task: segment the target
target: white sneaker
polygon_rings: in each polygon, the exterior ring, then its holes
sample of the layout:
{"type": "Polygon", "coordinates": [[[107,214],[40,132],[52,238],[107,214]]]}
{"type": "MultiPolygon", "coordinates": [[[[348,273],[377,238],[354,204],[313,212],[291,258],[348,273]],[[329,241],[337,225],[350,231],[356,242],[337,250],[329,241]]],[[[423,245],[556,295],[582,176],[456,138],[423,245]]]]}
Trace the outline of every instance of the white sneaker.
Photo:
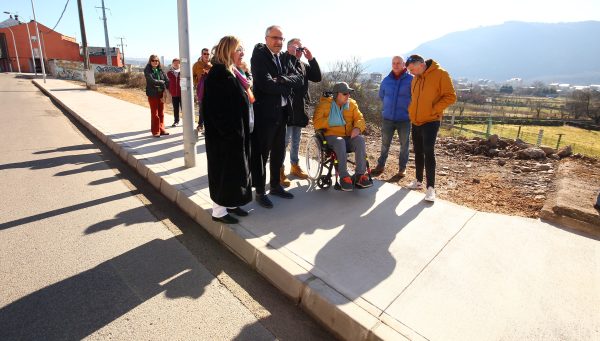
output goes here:
{"type": "Polygon", "coordinates": [[[423,187],[422,183],[416,180],[413,180],[412,182],[407,185],[406,184],[406,188],[413,190],[419,190],[423,188],[423,187]]]}
{"type": "Polygon", "coordinates": [[[427,188],[426,194],[424,199],[425,201],[434,202],[435,200],[435,189],[431,186],[427,188]]]}

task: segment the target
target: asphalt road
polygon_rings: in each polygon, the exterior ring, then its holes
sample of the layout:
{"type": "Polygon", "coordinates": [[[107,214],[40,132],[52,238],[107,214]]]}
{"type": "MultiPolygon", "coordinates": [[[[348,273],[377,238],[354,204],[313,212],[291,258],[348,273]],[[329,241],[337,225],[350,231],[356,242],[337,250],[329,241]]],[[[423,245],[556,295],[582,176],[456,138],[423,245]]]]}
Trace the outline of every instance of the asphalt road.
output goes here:
{"type": "Polygon", "coordinates": [[[334,338],[260,276],[232,254],[121,161],[114,153],[58,108],[27,79],[0,73],[0,115],[5,125],[0,137],[0,267],[0,339],[107,339],[302,340],[330,340],[334,338]]]}

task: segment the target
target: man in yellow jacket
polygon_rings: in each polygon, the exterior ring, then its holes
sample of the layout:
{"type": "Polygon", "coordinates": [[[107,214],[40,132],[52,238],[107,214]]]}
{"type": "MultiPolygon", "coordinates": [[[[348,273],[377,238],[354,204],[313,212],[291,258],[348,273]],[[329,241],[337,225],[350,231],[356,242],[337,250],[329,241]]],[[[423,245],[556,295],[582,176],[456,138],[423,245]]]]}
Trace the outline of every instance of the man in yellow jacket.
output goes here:
{"type": "Polygon", "coordinates": [[[413,189],[421,189],[423,181],[423,171],[425,167],[427,186],[425,200],[432,202],[435,201],[435,173],[436,163],[434,150],[435,142],[443,114],[445,109],[456,101],[456,94],[450,77],[447,71],[441,68],[438,63],[430,59],[426,60],[418,55],[412,55],[404,62],[408,70],[414,77],[411,83],[411,102],[408,109],[410,119],[412,123],[412,136],[415,159],[416,179],[406,187],[413,189]]]}
{"type": "Polygon", "coordinates": [[[213,64],[210,61],[210,53],[208,48],[203,48],[201,51],[202,55],[201,56],[196,63],[194,63],[192,68],[193,84],[195,90],[196,88],[196,92],[198,103],[198,124],[196,129],[201,132],[203,128],[202,102],[203,94],[199,92],[203,90],[203,84],[201,87],[199,82],[203,82],[213,64]],[[200,86],[200,89],[197,88],[200,86]]]}
{"type": "Polygon", "coordinates": [[[313,123],[315,130],[324,130],[324,135],[327,142],[336,154],[338,165],[337,171],[340,176],[340,186],[343,191],[352,191],[354,186],[361,188],[366,188],[372,186],[372,182],[367,175],[366,158],[366,150],[364,137],[360,134],[365,130],[366,126],[364,118],[355,100],[350,99],[350,95],[353,90],[346,82],[335,83],[332,91],[334,97],[322,97],[314,112],[313,123]],[[353,181],[348,172],[347,167],[347,152],[355,152],[356,168],[353,181]]]}

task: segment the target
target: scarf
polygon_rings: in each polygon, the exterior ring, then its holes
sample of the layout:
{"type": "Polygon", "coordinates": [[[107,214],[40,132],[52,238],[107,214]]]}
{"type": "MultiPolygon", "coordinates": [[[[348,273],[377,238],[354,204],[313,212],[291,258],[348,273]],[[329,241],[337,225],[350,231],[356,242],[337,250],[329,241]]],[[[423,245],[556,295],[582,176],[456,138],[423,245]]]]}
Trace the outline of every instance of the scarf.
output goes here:
{"type": "Polygon", "coordinates": [[[249,101],[251,105],[255,102],[255,98],[251,89],[250,86],[248,79],[243,75],[237,67],[234,67],[233,70],[236,77],[240,82],[242,86],[245,90],[249,101]]]}
{"type": "Polygon", "coordinates": [[[160,73],[160,72],[159,68],[153,68],[152,70],[154,77],[155,75],[156,80],[161,80],[160,73]]]}
{"type": "Polygon", "coordinates": [[[341,108],[340,108],[335,101],[332,101],[330,109],[328,123],[330,127],[341,126],[345,126],[346,123],[343,116],[343,111],[349,109],[349,103],[344,104],[341,108]]]}

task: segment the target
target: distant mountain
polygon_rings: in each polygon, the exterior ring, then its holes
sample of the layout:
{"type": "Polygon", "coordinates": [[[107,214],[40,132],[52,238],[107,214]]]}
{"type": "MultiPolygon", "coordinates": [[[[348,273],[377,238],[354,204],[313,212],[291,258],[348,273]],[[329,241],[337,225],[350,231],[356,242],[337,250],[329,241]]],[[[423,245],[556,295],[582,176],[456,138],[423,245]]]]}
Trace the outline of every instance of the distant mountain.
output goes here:
{"type": "MultiPolygon", "coordinates": [[[[521,78],[527,82],[535,81],[568,83],[585,85],[590,84],[600,84],[600,45],[597,40],[600,35],[600,21],[587,21],[583,22],[549,24],[545,23],[507,22],[501,25],[484,27],[451,33],[438,39],[423,44],[405,55],[416,54],[436,60],[450,73],[453,78],[488,79],[501,82],[514,77],[521,78]]],[[[368,72],[389,72],[391,65],[391,57],[371,59],[365,62],[368,72]]]]}

